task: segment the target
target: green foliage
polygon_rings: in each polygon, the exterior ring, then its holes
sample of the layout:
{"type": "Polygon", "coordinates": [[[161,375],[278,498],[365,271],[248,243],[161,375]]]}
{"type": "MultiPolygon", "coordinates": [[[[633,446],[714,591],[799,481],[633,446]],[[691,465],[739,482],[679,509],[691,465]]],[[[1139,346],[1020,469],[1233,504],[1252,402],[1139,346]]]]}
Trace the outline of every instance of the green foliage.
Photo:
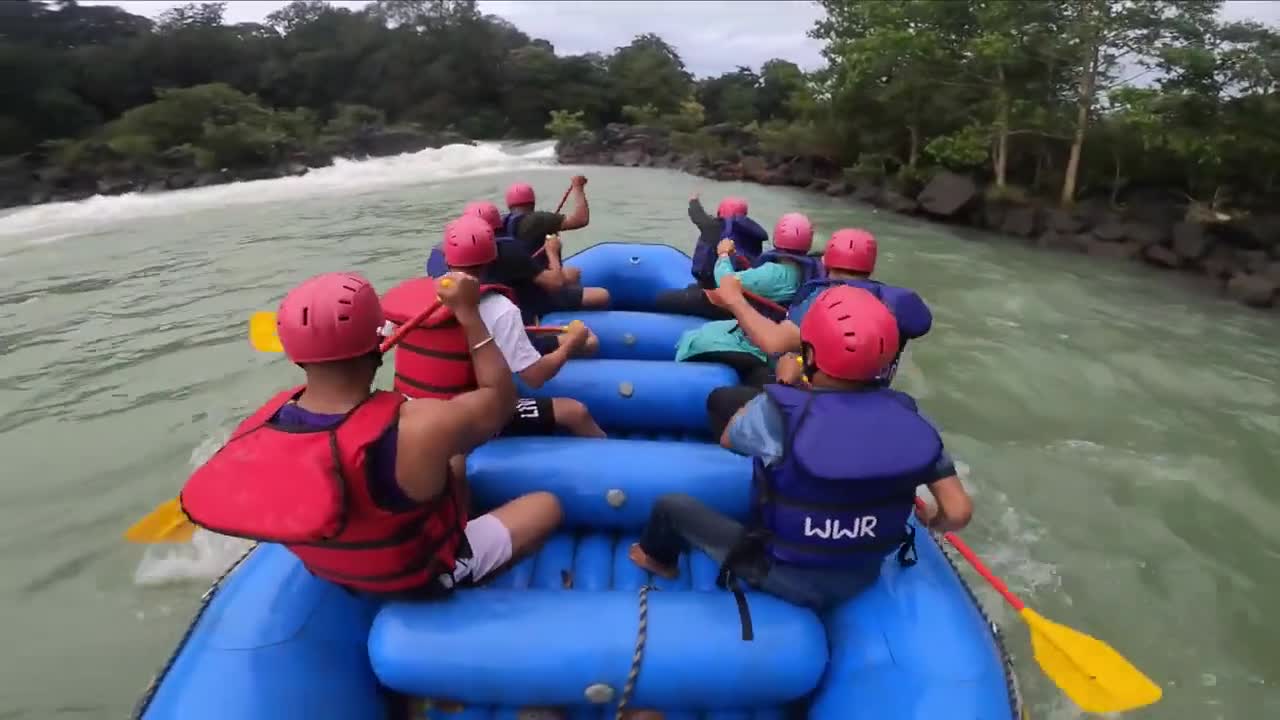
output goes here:
{"type": "Polygon", "coordinates": [[[546,125],[546,129],[552,137],[560,141],[571,141],[581,136],[587,129],[583,121],[584,111],[552,110],[550,114],[551,119],[546,125]]]}
{"type": "Polygon", "coordinates": [[[475,0],[379,0],[357,10],[320,0],[296,0],[270,14],[264,24],[225,25],[226,2],[192,3],[168,9],[154,23],[121,7],[58,2],[0,2],[0,155],[42,150],[52,161],[69,168],[119,163],[157,163],[209,169],[285,161],[298,152],[340,152],[356,136],[395,128],[452,129],[477,137],[575,137],[617,120],[669,130],[674,149],[719,161],[737,157],[745,137],[765,154],[822,158],[855,179],[873,177],[910,187],[935,165],[988,176],[1004,191],[1057,189],[1067,202],[1081,189],[1115,195],[1126,186],[1165,186],[1201,199],[1230,197],[1258,205],[1280,202],[1280,36],[1274,27],[1222,20],[1220,0],[946,0],[819,0],[826,14],[810,34],[825,42],[826,67],[809,74],[784,58],[694,81],[676,50],[656,34],[641,35],[609,54],[559,56],[548,42],[531,38],[500,18],[482,15],[475,0]]]}
{"type": "Polygon", "coordinates": [[[978,167],[987,161],[989,155],[990,133],[981,126],[971,125],[945,135],[938,136],[929,141],[924,150],[925,154],[944,167],[955,170],[970,170],[978,167]]]}
{"type": "Polygon", "coordinates": [[[658,108],[652,104],[637,105],[624,105],[621,109],[621,113],[624,120],[630,124],[639,125],[651,125],[657,121],[659,114],[658,108]]]}

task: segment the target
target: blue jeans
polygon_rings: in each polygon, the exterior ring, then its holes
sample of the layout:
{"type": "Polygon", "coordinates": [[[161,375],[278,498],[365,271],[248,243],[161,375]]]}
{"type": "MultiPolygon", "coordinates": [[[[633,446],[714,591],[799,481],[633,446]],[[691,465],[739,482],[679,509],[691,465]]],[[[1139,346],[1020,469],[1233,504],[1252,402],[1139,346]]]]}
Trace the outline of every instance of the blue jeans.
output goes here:
{"type": "MultiPolygon", "coordinates": [[[[667,494],[657,500],[639,542],[642,549],[654,560],[667,566],[676,567],[680,553],[696,548],[707,554],[718,564],[723,564],[730,551],[742,538],[746,529],[744,525],[712,509],[693,497],[683,494],[667,494]]],[[[822,611],[856,595],[874,583],[878,577],[883,557],[868,558],[867,566],[854,570],[805,568],[775,562],[769,557],[746,558],[732,568],[737,576],[756,588],[795,604],[822,611]]]]}

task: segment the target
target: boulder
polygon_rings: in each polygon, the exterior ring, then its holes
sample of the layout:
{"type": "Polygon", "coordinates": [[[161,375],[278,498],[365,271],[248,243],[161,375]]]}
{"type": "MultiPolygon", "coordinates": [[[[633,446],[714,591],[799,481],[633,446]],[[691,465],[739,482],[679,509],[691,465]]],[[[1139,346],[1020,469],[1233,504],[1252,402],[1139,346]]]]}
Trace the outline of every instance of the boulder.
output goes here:
{"type": "Polygon", "coordinates": [[[1164,244],[1168,236],[1167,226],[1149,222],[1125,222],[1124,227],[1124,239],[1138,244],[1143,247],[1160,244],[1164,244]]]}
{"type": "Polygon", "coordinates": [[[1212,239],[1206,234],[1204,226],[1197,223],[1182,222],[1173,226],[1172,237],[1173,249],[1181,258],[1192,261],[1197,261],[1205,257],[1213,247],[1212,239]]]}
{"type": "Polygon", "coordinates": [[[972,178],[950,172],[941,172],[933,177],[919,194],[913,203],[930,215],[942,218],[950,218],[971,204],[978,195],[978,187],[972,178]]]}
{"type": "Polygon", "coordinates": [[[1059,208],[1053,208],[1045,213],[1044,221],[1047,229],[1061,234],[1074,234],[1087,229],[1087,220],[1076,211],[1059,208]]]}
{"type": "Polygon", "coordinates": [[[1085,248],[1085,253],[1091,256],[1111,258],[1125,260],[1135,260],[1141,253],[1144,247],[1139,243],[1131,240],[1123,242],[1110,242],[1094,239],[1089,241],[1085,248]]]}
{"type": "Polygon", "coordinates": [[[772,176],[764,159],[754,156],[743,157],[740,166],[740,174],[742,179],[754,182],[763,182],[772,176]]]}
{"type": "Polygon", "coordinates": [[[1126,236],[1126,227],[1123,223],[1116,221],[1109,221],[1093,228],[1092,234],[1099,240],[1105,242],[1120,242],[1124,240],[1126,236]]]}
{"type": "Polygon", "coordinates": [[[1274,306],[1277,294],[1280,290],[1280,280],[1261,274],[1237,273],[1230,278],[1226,286],[1228,296],[1251,307],[1265,308],[1274,306]]]}
{"type": "Polygon", "coordinates": [[[1171,268],[1180,268],[1184,259],[1180,255],[1171,248],[1161,245],[1148,246],[1143,250],[1142,255],[1143,259],[1148,263],[1158,267],[1171,268]]]}
{"type": "Polygon", "coordinates": [[[1029,238],[1036,234],[1037,226],[1037,209],[1029,206],[1008,207],[998,229],[1003,233],[1025,238],[1029,238]]]}
{"type": "Polygon", "coordinates": [[[827,195],[833,197],[847,195],[850,193],[850,188],[847,183],[840,181],[836,181],[828,184],[825,191],[827,195]]]}
{"type": "Polygon", "coordinates": [[[919,207],[918,203],[914,200],[894,190],[886,189],[881,193],[877,204],[896,213],[905,214],[913,214],[918,211],[919,207]]]}

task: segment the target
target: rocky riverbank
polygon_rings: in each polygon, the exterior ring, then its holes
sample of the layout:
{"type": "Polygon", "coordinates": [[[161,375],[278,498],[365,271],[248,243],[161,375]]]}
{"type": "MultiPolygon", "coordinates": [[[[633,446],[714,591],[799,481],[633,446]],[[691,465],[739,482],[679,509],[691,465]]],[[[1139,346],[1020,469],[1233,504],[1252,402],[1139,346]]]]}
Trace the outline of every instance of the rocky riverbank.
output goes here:
{"type": "Polygon", "coordinates": [[[461,143],[474,144],[470,139],[453,132],[428,133],[408,128],[387,128],[363,132],[309,152],[298,154],[284,162],[270,165],[212,170],[199,169],[191,153],[175,152],[162,154],[154,163],[143,164],[114,159],[107,148],[101,148],[102,160],[71,170],[38,153],[0,160],[0,209],[23,205],[80,200],[99,195],[118,195],[135,192],[159,192],[235,182],[305,175],[312,169],[331,166],[336,158],[363,159],[396,155],[461,143]]]}
{"type": "Polygon", "coordinates": [[[1214,215],[1182,199],[1155,192],[1132,192],[1120,198],[1123,210],[1114,209],[1108,199],[1084,198],[1070,211],[1040,201],[1003,199],[972,177],[943,171],[915,186],[903,186],[880,179],[859,178],[822,159],[802,157],[778,158],[762,153],[754,136],[731,125],[705,129],[733,151],[712,157],[701,151],[680,151],[671,134],[663,129],[614,124],[573,141],[557,143],[557,157],[561,163],[670,168],[717,180],[736,180],[804,188],[918,218],[1001,233],[1030,245],[1118,261],[1139,262],[1200,279],[1207,288],[1255,308],[1274,308],[1280,300],[1280,213],[1231,219],[1214,215]]]}

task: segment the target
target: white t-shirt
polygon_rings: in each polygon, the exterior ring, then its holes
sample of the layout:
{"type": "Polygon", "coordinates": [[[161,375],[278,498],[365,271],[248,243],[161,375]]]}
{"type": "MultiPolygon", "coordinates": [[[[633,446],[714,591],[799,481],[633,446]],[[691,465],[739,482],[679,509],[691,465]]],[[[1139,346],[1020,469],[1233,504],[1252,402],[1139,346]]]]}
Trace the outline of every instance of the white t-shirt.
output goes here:
{"type": "Polygon", "coordinates": [[[483,297],[477,306],[481,317],[512,372],[519,373],[538,362],[542,356],[528,338],[520,310],[510,299],[498,293],[492,293],[483,297]]]}
{"type": "MultiPolygon", "coordinates": [[[[541,359],[542,355],[532,344],[527,335],[520,310],[510,299],[498,293],[492,293],[484,296],[478,304],[478,311],[486,327],[513,373],[520,373],[541,359]]],[[[380,333],[385,337],[390,337],[398,326],[388,320],[380,333]]]]}

